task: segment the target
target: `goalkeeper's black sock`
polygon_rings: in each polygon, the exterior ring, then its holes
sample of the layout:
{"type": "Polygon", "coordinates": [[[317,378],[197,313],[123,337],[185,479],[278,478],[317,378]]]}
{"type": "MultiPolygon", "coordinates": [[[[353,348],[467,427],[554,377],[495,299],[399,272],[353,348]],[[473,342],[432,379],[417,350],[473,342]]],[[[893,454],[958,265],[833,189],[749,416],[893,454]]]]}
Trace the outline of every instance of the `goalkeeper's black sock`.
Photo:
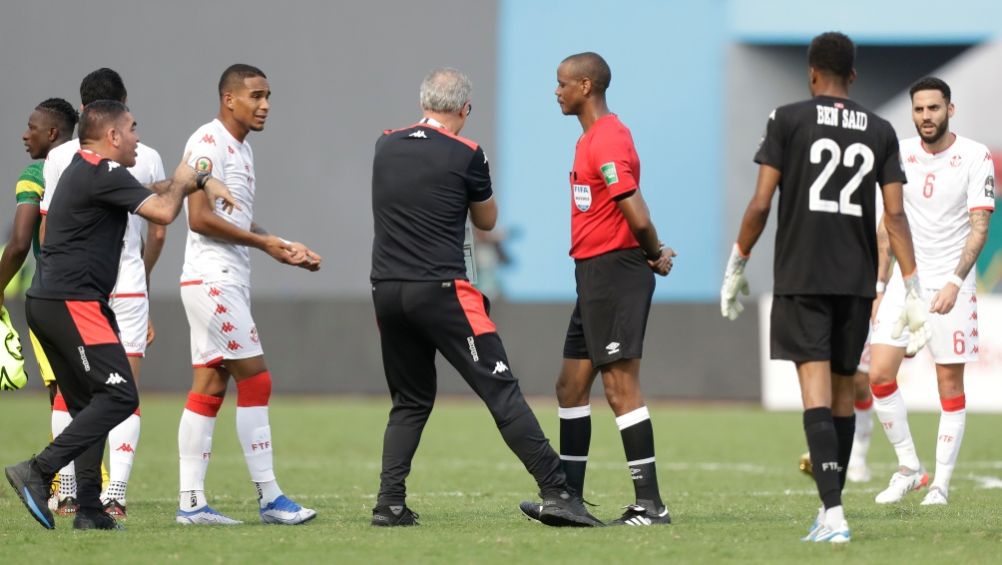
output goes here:
{"type": "Polygon", "coordinates": [[[841,505],[841,492],[839,474],[839,454],[838,437],[836,433],[830,408],[824,407],[805,409],[803,416],[803,424],[812,462],[813,474],[818,489],[819,495],[826,509],[841,505]]]}
{"type": "Polygon", "coordinates": [[[840,417],[832,416],[833,423],[838,442],[838,454],[840,489],[844,489],[847,473],[848,464],[854,442],[856,417],[855,414],[847,417],[840,417]]]}

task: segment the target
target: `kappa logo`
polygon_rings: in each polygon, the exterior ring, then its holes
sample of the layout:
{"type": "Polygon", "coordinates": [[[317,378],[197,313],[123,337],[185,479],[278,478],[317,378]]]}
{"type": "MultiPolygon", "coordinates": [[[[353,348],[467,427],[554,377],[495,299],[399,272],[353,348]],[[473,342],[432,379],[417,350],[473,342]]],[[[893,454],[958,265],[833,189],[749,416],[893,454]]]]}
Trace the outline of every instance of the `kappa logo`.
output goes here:
{"type": "Polygon", "coordinates": [[[951,157],[950,162],[951,167],[956,167],[960,166],[962,158],[960,154],[956,154],[951,157]]]}
{"type": "Polygon", "coordinates": [[[213,136],[210,134],[206,134],[201,138],[200,142],[212,145],[215,145],[215,141],[213,136]]]}
{"type": "Polygon", "coordinates": [[[108,172],[112,171],[116,168],[120,167],[120,164],[114,161],[109,160],[108,163],[108,172]]]}
{"type": "Polygon", "coordinates": [[[220,304],[216,307],[215,313],[218,314],[224,314],[228,312],[228,310],[224,305],[220,304]]]}
{"type": "Polygon", "coordinates": [[[217,297],[223,293],[216,287],[211,287],[208,292],[209,296],[213,297],[217,297]]]}
{"type": "Polygon", "coordinates": [[[613,341],[606,345],[607,354],[612,355],[620,352],[620,348],[621,344],[618,342],[613,341]]]}
{"type": "Polygon", "coordinates": [[[970,337],[978,337],[978,330],[974,328],[970,334],[970,337]]]}
{"type": "Polygon", "coordinates": [[[907,160],[908,163],[917,164],[918,162],[917,158],[914,154],[910,154],[907,160]]]}
{"type": "Polygon", "coordinates": [[[123,383],[127,381],[117,372],[112,372],[109,376],[105,383],[107,385],[115,385],[123,383]]]}
{"type": "Polygon", "coordinates": [[[128,443],[121,443],[123,444],[114,450],[116,451],[120,451],[128,453],[134,453],[134,449],[132,445],[128,443]]]}
{"type": "Polygon", "coordinates": [[[422,130],[418,130],[406,136],[409,138],[422,139],[427,139],[427,137],[424,131],[422,130]]]}
{"type": "Polygon", "coordinates": [[[230,340],[227,345],[227,348],[232,351],[234,351],[242,348],[241,344],[233,340],[230,340]]]}
{"type": "Polygon", "coordinates": [[[505,363],[501,361],[497,361],[494,369],[491,374],[500,374],[505,372],[509,370],[509,369],[505,363]]]}
{"type": "Polygon", "coordinates": [[[228,153],[231,154],[235,154],[235,151],[232,146],[227,146],[228,153]]]}
{"type": "Polygon", "coordinates": [[[231,332],[237,328],[231,323],[229,322],[224,322],[221,327],[221,331],[225,333],[227,333],[231,332]]]}

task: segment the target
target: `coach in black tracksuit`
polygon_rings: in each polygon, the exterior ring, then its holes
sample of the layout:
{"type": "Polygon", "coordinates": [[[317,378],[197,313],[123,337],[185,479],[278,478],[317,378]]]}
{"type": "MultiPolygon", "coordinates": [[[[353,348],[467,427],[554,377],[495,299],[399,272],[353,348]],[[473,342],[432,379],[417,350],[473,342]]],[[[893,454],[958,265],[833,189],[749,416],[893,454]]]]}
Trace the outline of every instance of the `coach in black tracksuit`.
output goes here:
{"type": "MultiPolygon", "coordinates": [[[[46,219],[46,235],[40,254],[40,262],[26,301],[27,320],[50,362],[74,421],[36,457],[5,469],[6,476],[33,517],[48,530],[56,526],[47,504],[49,485],[55,472],[76,459],[79,510],[73,524],[76,529],[117,529],[116,521],[103,510],[99,497],[101,484],[100,465],[107,433],[136,410],[139,397],[108,299],[116,280],[128,214],[133,213],[159,224],[168,224],[176,217],[184,196],[211,181],[208,176],[199,176],[183,162],[172,178],[144,188],[125,168],[135,165],[137,138],[133,116],[122,103],[98,100],[85,107],[78,126],[81,149],[61,177],[46,219]]],[[[215,180],[208,190],[230,199],[225,187],[215,180]]]]}
{"type": "Polygon", "coordinates": [[[601,526],[584,509],[578,497],[565,493],[566,481],[560,462],[524,399],[488,311],[488,300],[467,281],[463,250],[467,213],[479,229],[493,229],[497,215],[486,156],[476,143],[458,136],[472,108],[469,102],[472,89],[469,78],[454,69],[438,69],[427,75],[420,89],[424,120],[410,127],[387,132],[377,141],[373,166],[372,197],[375,232],[371,275],[373,299],[380,335],[384,369],[393,404],[384,438],[381,484],[371,524],[378,526],[414,525],[416,516],[405,504],[405,480],[436,395],[435,351],[441,352],[489,408],[506,442],[535,478],[544,499],[543,522],[552,525],[601,526]]]}

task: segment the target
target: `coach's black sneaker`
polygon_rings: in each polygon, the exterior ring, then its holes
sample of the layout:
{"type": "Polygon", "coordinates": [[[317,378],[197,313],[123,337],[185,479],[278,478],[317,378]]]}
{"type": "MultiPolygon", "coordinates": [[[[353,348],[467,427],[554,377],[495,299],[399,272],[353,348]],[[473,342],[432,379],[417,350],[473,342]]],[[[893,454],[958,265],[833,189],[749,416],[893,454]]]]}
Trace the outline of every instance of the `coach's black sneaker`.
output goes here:
{"type": "Polygon", "coordinates": [[[582,499],[564,491],[547,495],[544,493],[542,505],[540,506],[539,521],[546,525],[556,527],[603,527],[603,523],[589,513],[584,506],[582,499]]]}
{"type": "Polygon", "coordinates": [[[531,520],[538,522],[540,521],[540,515],[543,507],[539,502],[529,501],[522,501],[519,505],[520,510],[525,516],[531,520]]]}
{"type": "Polygon", "coordinates": [[[632,526],[671,525],[671,519],[667,507],[662,507],[660,511],[648,510],[656,506],[650,501],[637,501],[639,502],[625,507],[625,512],[620,518],[609,523],[610,526],[619,526],[623,525],[632,526]]]}
{"type": "Polygon", "coordinates": [[[120,524],[106,511],[80,508],[75,516],[73,524],[73,528],[79,530],[99,529],[100,530],[125,530],[124,526],[120,524]]]}
{"type": "Polygon", "coordinates": [[[388,527],[399,526],[415,526],[420,524],[416,521],[420,516],[404,505],[384,505],[382,506],[377,506],[373,509],[372,526],[388,527]]]}
{"type": "Polygon", "coordinates": [[[8,480],[33,518],[47,529],[55,529],[55,524],[54,518],[47,504],[51,491],[51,484],[53,476],[43,476],[36,465],[34,457],[32,459],[5,468],[5,474],[8,480]]]}

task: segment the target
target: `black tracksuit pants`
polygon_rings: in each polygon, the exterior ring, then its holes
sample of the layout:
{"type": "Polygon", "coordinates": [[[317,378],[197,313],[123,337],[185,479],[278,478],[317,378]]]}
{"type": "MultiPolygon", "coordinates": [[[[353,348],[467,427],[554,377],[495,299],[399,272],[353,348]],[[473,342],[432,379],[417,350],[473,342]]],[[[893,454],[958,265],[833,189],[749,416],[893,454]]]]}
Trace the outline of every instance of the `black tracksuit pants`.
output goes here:
{"type": "Polygon", "coordinates": [[[384,437],[381,480],[377,505],[403,505],[406,495],[405,482],[424,427],[433,407],[436,394],[435,354],[439,351],[487,405],[506,443],[536,480],[542,494],[564,490],[566,481],[557,452],[553,450],[523,396],[510,367],[503,345],[487,312],[488,300],[465,280],[428,282],[379,281],[373,284],[373,299],[380,336],[385,375],[392,399],[392,407],[384,437]]]}
{"type": "Polygon", "coordinates": [[[78,485],[78,502],[82,509],[100,509],[101,472],[100,467],[108,432],[131,415],[138,406],[138,394],[125,351],[120,341],[115,317],[106,301],[49,300],[29,297],[26,302],[27,320],[47,356],[73,421],[35,458],[39,469],[45,476],[54,474],[71,461],[75,460],[78,485]]]}

